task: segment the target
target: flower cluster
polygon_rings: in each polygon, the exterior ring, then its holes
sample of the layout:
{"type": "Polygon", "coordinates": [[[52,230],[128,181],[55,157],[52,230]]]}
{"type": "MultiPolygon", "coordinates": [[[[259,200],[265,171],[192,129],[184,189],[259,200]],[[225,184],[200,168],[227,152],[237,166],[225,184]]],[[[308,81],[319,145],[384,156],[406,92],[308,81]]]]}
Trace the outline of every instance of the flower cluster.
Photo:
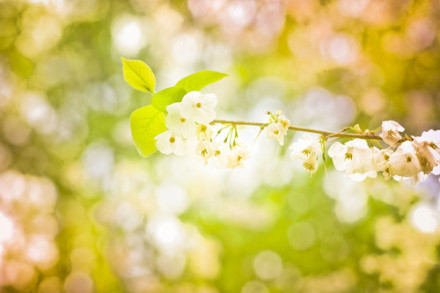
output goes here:
{"type": "Polygon", "coordinates": [[[266,134],[268,139],[275,139],[279,142],[280,146],[284,144],[284,136],[286,135],[290,125],[290,121],[283,115],[282,116],[281,111],[277,111],[276,115],[269,113],[270,115],[270,122],[267,126],[266,130],[266,134]]]}
{"type": "MultiPolygon", "coordinates": [[[[290,121],[278,111],[275,115],[269,112],[269,123],[251,123],[232,121],[219,121],[228,125],[218,130],[216,136],[210,125],[215,120],[217,99],[214,94],[204,94],[194,91],[187,94],[183,97],[182,102],[172,104],[167,107],[166,125],[168,130],[155,137],[158,150],[165,154],[173,153],[179,156],[194,151],[205,163],[220,168],[234,168],[238,166],[243,166],[243,161],[249,157],[247,146],[238,140],[237,125],[260,125],[261,129],[266,129],[266,135],[268,139],[276,139],[280,145],[284,145],[284,138],[290,128],[294,130],[299,128],[290,126],[290,121]],[[215,140],[223,130],[228,133],[222,142],[215,140]]],[[[382,139],[388,147],[384,148],[377,142],[377,147],[370,144],[366,141],[372,137],[367,134],[360,135],[344,144],[335,141],[328,150],[328,155],[332,158],[335,168],[339,171],[343,171],[354,180],[363,180],[367,177],[375,178],[380,171],[387,179],[392,178],[399,180],[408,178],[415,182],[424,181],[430,173],[440,175],[440,130],[430,130],[417,137],[401,136],[405,128],[395,121],[383,121],[382,126],[382,132],[373,139],[382,139]]],[[[344,137],[343,131],[329,135],[322,135],[319,139],[304,134],[301,139],[290,146],[290,158],[301,160],[306,171],[313,173],[317,171],[319,158],[325,150],[327,139],[333,136],[336,140],[344,137]]],[[[320,131],[311,132],[326,133],[320,131]]]]}
{"type": "Polygon", "coordinates": [[[414,182],[425,180],[430,173],[440,176],[440,130],[430,130],[417,137],[400,134],[406,129],[395,121],[383,121],[381,134],[377,136],[373,131],[362,131],[358,125],[335,133],[290,125],[290,121],[278,111],[274,114],[269,111],[269,123],[238,121],[215,120],[217,100],[216,94],[202,94],[199,90],[227,76],[223,73],[203,70],[185,77],[174,86],[155,93],[154,89],[156,80],[149,66],[137,60],[122,59],[124,66],[124,78],[133,88],[153,93],[152,105],[140,108],[133,112],[130,119],[130,125],[137,150],[143,156],[148,156],[155,150],[152,138],[143,136],[154,134],[155,146],[161,153],[181,155],[194,153],[207,164],[220,168],[230,168],[241,167],[249,155],[248,147],[238,139],[237,126],[242,125],[256,126],[260,127],[257,138],[265,128],[267,139],[276,139],[281,146],[288,131],[292,130],[322,134],[318,140],[305,134],[299,141],[292,144],[290,148],[292,159],[300,159],[306,171],[313,173],[317,171],[320,155],[325,162],[325,152],[327,143],[333,142],[327,153],[332,159],[336,169],[344,172],[354,180],[362,180],[368,177],[375,178],[380,171],[386,178],[398,180],[409,178],[414,182]],[[333,141],[346,137],[352,139],[344,144],[333,141]],[[218,129],[214,136],[213,124],[224,124],[222,128],[218,129]],[[139,70],[148,76],[144,79],[133,78],[139,76],[139,70]],[[168,104],[169,100],[181,100],[173,104],[168,104]],[[223,133],[228,133],[219,140],[215,140],[223,133]],[[357,133],[346,133],[349,129],[357,133]],[[160,133],[166,126],[167,131],[160,133]],[[382,144],[387,144],[385,149],[382,144]],[[186,93],[182,98],[182,93],[186,93]],[[155,119],[150,117],[160,117],[155,119]]]}
{"type": "MultiPolygon", "coordinates": [[[[389,147],[379,149],[374,146],[370,146],[365,139],[353,139],[344,144],[337,142],[333,143],[328,151],[328,155],[332,158],[335,168],[339,171],[344,171],[348,176],[354,180],[360,181],[368,177],[375,178],[378,172],[382,172],[386,179],[393,178],[396,180],[409,179],[413,182],[417,182],[425,180],[431,172],[435,175],[440,175],[440,130],[430,130],[417,137],[404,137],[399,133],[405,130],[400,124],[394,121],[384,121],[382,124],[382,133],[379,135],[389,147]]],[[[317,168],[318,157],[322,152],[321,144],[316,140],[305,134],[303,139],[291,146],[291,157],[294,159],[300,159],[304,161],[303,165],[306,170],[311,172],[315,172],[317,168]]]]}
{"type": "Polygon", "coordinates": [[[210,127],[210,123],[215,119],[216,113],[215,109],[217,102],[217,98],[215,94],[202,94],[201,92],[193,91],[188,93],[183,97],[182,102],[172,104],[167,106],[166,125],[168,130],[155,137],[157,150],[165,154],[171,154],[182,155],[191,153],[195,153],[204,160],[205,164],[211,165],[217,168],[229,168],[242,167],[244,162],[249,156],[248,147],[237,139],[238,135],[236,127],[232,126],[227,126],[219,130],[215,136],[213,136],[214,130],[210,127]],[[226,138],[222,141],[215,141],[217,135],[226,130],[229,130],[226,138]]]}
{"type": "Polygon", "coordinates": [[[299,159],[303,161],[303,166],[305,170],[311,173],[317,172],[318,165],[318,161],[319,157],[322,153],[321,145],[319,141],[306,134],[305,134],[300,141],[293,143],[290,148],[291,152],[290,154],[292,159],[299,159]]]}
{"type": "Polygon", "coordinates": [[[393,177],[396,181],[409,178],[414,182],[422,181],[426,179],[431,172],[436,175],[440,174],[440,130],[424,132],[419,137],[403,138],[400,134],[404,129],[400,124],[394,121],[384,121],[382,124],[382,132],[379,136],[390,146],[380,150],[375,147],[367,148],[363,148],[364,153],[358,155],[359,148],[353,148],[346,153],[352,153],[354,157],[358,157],[363,163],[357,173],[371,177],[375,177],[377,172],[382,172],[386,179],[393,177]]]}

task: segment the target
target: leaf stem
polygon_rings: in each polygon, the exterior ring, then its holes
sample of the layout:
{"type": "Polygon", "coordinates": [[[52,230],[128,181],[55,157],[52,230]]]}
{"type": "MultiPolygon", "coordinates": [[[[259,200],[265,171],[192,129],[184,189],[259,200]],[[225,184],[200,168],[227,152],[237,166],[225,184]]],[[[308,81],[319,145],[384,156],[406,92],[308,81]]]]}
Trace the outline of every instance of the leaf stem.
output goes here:
{"type": "MultiPolygon", "coordinates": [[[[306,132],[321,134],[327,136],[343,138],[356,138],[365,139],[378,140],[382,140],[382,138],[376,135],[370,134],[354,134],[350,133],[332,132],[325,131],[306,128],[293,126],[289,126],[289,130],[299,131],[306,132]]],[[[243,125],[263,127],[266,123],[254,122],[241,121],[219,120],[218,119],[211,122],[210,124],[224,124],[239,125],[243,125]]]]}

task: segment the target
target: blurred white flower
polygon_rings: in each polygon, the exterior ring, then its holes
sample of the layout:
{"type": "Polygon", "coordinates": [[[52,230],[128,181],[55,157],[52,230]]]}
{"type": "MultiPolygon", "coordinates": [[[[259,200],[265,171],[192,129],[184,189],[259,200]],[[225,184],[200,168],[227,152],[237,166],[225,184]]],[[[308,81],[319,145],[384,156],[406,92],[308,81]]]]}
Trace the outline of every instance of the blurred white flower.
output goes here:
{"type": "Polygon", "coordinates": [[[279,143],[281,145],[285,144],[284,143],[284,137],[285,133],[284,129],[280,124],[276,123],[272,123],[268,125],[266,129],[267,138],[270,139],[276,139],[279,143]]]}
{"type": "Polygon", "coordinates": [[[338,171],[345,171],[348,176],[352,179],[358,181],[364,180],[367,176],[373,178],[377,177],[373,165],[373,151],[369,147],[366,141],[362,139],[355,139],[348,142],[344,145],[338,142],[334,143],[328,150],[328,154],[333,160],[335,167],[338,171]]]}
{"type": "MultiPolygon", "coordinates": [[[[439,154],[440,154],[440,130],[432,130],[431,128],[431,130],[423,132],[421,136],[419,137],[414,137],[413,135],[413,138],[415,142],[426,143],[435,151],[439,154]]],[[[436,175],[440,175],[440,165],[438,162],[437,165],[433,168],[432,173],[436,175]]]]}
{"type": "Polygon", "coordinates": [[[290,121],[283,115],[281,115],[281,111],[277,111],[277,115],[275,118],[271,114],[271,119],[270,119],[272,123],[269,124],[266,129],[266,134],[268,139],[277,139],[280,145],[284,145],[284,136],[285,136],[290,125],[290,121]]]}
{"type": "Polygon", "coordinates": [[[374,168],[377,172],[384,171],[387,167],[390,158],[393,153],[393,150],[388,148],[380,150],[375,147],[373,149],[372,147],[373,157],[373,164],[374,168]]]}
{"type": "Polygon", "coordinates": [[[204,159],[206,165],[208,163],[208,159],[214,155],[214,150],[213,143],[209,141],[203,140],[198,143],[196,150],[196,154],[200,156],[204,159]]]}
{"type": "Polygon", "coordinates": [[[403,142],[391,156],[388,163],[387,167],[384,171],[384,176],[412,177],[415,178],[422,170],[418,159],[416,150],[412,142],[408,141],[403,142]]]}
{"type": "Polygon", "coordinates": [[[180,110],[182,117],[189,119],[192,119],[196,122],[202,124],[208,124],[214,120],[216,115],[215,109],[217,102],[217,98],[215,94],[203,94],[200,92],[193,91],[186,94],[183,98],[181,103],[180,110]]]}
{"type": "MultiPolygon", "coordinates": [[[[439,165],[440,161],[440,153],[436,152],[434,148],[432,148],[430,143],[426,142],[421,142],[414,140],[412,143],[416,150],[416,154],[418,158],[420,164],[421,170],[424,174],[428,174],[432,172],[435,167],[439,165]]],[[[434,173],[437,173],[437,169],[436,172],[434,173]]]]}
{"type": "Polygon", "coordinates": [[[301,139],[297,142],[293,143],[290,148],[291,152],[290,155],[292,159],[299,159],[303,161],[303,166],[308,172],[312,173],[316,172],[318,165],[318,159],[322,152],[321,145],[318,140],[306,134],[304,134],[301,139]]]}
{"type": "Polygon", "coordinates": [[[278,115],[278,121],[277,123],[283,128],[283,132],[286,133],[290,125],[290,121],[283,115],[279,114],[281,115],[278,115]]]}
{"type": "Polygon", "coordinates": [[[236,140],[236,144],[233,147],[229,153],[227,167],[230,168],[243,167],[243,162],[247,159],[249,158],[250,154],[249,150],[248,150],[246,145],[237,141],[236,140]]]}
{"type": "Polygon", "coordinates": [[[169,154],[173,153],[177,155],[181,155],[185,154],[185,141],[184,137],[180,134],[172,130],[168,130],[164,132],[155,137],[157,150],[158,149],[161,153],[168,154],[169,154]]]}
{"type": "Polygon", "coordinates": [[[426,142],[430,143],[430,146],[438,152],[440,153],[440,130],[434,130],[430,129],[429,131],[424,131],[420,137],[413,137],[414,140],[420,142],[426,142]]]}
{"type": "Polygon", "coordinates": [[[183,135],[187,139],[193,137],[195,137],[196,133],[196,126],[193,120],[189,118],[183,118],[180,112],[181,103],[175,103],[170,105],[166,108],[168,113],[166,117],[166,124],[167,128],[175,131],[183,135]]]}
{"type": "Polygon", "coordinates": [[[388,121],[383,121],[382,124],[382,131],[380,135],[379,135],[384,141],[386,143],[389,145],[393,145],[399,141],[402,137],[399,132],[404,132],[405,128],[395,121],[390,120],[388,121]]]}
{"type": "Polygon", "coordinates": [[[200,124],[198,125],[197,126],[197,131],[196,129],[197,135],[197,137],[198,141],[210,141],[210,140],[212,136],[213,132],[210,126],[208,125],[200,124]]]}
{"type": "Polygon", "coordinates": [[[417,229],[424,233],[431,233],[435,232],[438,228],[439,224],[438,217],[438,211],[429,204],[421,202],[417,204],[412,210],[410,214],[410,223],[417,229]]]}
{"type": "Polygon", "coordinates": [[[228,161],[228,155],[230,151],[230,150],[227,144],[218,142],[214,142],[212,143],[213,149],[213,155],[209,160],[209,165],[210,165],[219,169],[222,169],[227,167],[228,161]]]}

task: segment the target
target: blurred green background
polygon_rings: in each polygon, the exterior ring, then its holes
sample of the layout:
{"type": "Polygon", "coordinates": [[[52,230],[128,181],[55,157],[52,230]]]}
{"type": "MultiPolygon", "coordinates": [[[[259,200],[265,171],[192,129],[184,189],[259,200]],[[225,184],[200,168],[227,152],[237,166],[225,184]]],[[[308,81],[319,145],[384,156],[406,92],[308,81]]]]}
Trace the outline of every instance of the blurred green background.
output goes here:
{"type": "MultiPolygon", "coordinates": [[[[376,129],[385,120],[397,120],[413,135],[440,125],[440,0],[380,0],[129,0],[0,0],[0,292],[78,293],[99,292],[191,292],[204,293],[227,292],[257,293],[274,292],[440,292],[440,186],[437,178],[432,177],[422,184],[414,185],[385,180],[381,177],[359,183],[350,180],[327,164],[327,176],[322,165],[314,176],[306,175],[299,163],[289,160],[288,144],[299,134],[291,133],[283,148],[261,136],[252,147],[252,155],[243,168],[219,171],[192,159],[158,154],[142,160],[132,143],[128,120],[132,111],[150,102],[151,96],[133,90],[123,81],[121,57],[142,60],[151,66],[157,77],[159,90],[198,70],[215,70],[228,73],[230,77],[206,89],[218,95],[217,117],[265,122],[265,111],[282,109],[293,125],[336,131],[358,122],[362,128],[376,129]]],[[[251,144],[259,129],[246,129],[239,133],[251,144]]]]}

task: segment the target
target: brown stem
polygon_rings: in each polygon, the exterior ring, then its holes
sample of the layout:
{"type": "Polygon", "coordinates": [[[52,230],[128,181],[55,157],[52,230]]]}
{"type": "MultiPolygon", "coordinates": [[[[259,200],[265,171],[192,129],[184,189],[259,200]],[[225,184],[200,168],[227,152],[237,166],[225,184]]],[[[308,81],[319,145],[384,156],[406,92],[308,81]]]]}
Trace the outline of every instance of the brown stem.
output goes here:
{"type": "MultiPolygon", "coordinates": [[[[344,138],[358,138],[363,139],[382,140],[382,138],[376,135],[370,134],[355,134],[335,132],[331,132],[312,129],[300,127],[293,126],[289,126],[289,130],[300,131],[321,134],[325,136],[344,138]]],[[[242,125],[255,126],[264,127],[267,123],[253,122],[239,121],[219,120],[215,120],[210,124],[223,124],[242,125]]]]}

